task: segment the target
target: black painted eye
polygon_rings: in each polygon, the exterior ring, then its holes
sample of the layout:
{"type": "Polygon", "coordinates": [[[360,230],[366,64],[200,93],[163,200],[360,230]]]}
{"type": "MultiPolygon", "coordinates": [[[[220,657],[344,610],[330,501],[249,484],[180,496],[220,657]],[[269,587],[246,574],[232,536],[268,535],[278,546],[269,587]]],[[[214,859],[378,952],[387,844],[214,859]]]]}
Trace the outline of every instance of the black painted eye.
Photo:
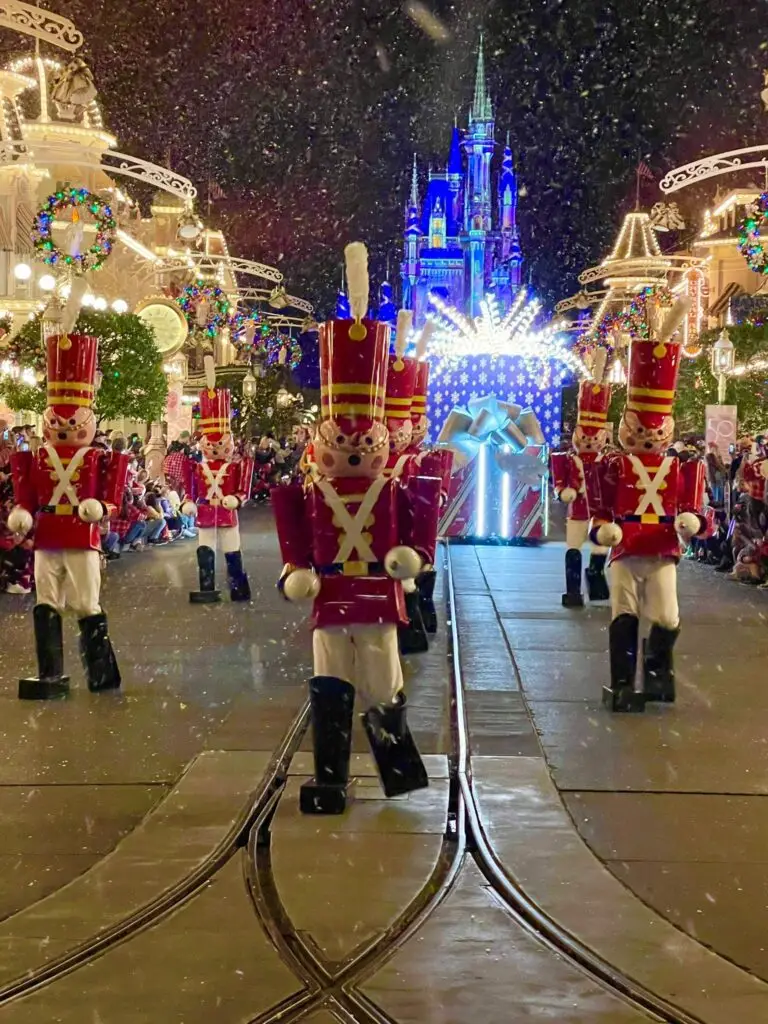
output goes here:
{"type": "Polygon", "coordinates": [[[71,426],[75,426],[76,424],[76,420],[73,418],[72,417],[69,421],[69,423],[71,426]]]}
{"type": "Polygon", "coordinates": [[[336,438],[336,443],[339,444],[343,444],[345,441],[345,436],[343,435],[338,435],[336,438]]]}
{"type": "Polygon", "coordinates": [[[373,444],[373,438],[369,437],[366,437],[365,442],[366,440],[366,444],[371,445],[373,444]]]}

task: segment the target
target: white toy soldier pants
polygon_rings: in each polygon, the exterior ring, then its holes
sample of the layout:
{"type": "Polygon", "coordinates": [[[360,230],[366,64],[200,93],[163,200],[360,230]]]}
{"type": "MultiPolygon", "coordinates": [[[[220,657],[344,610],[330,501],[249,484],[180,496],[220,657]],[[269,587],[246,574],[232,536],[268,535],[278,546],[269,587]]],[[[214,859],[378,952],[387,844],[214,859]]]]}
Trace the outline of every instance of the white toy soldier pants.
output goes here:
{"type": "Polygon", "coordinates": [[[239,526],[228,527],[198,528],[198,547],[206,546],[216,551],[217,536],[224,554],[239,551],[241,547],[239,526]]]}
{"type": "Polygon", "coordinates": [[[346,627],[316,628],[313,632],[314,673],[318,676],[330,676],[350,683],[359,692],[366,708],[378,704],[391,704],[403,687],[403,678],[398,646],[397,626],[393,624],[379,625],[362,625],[346,627]]]}
{"type": "Polygon", "coordinates": [[[610,572],[612,619],[624,614],[644,618],[666,629],[676,629],[679,624],[679,611],[677,595],[677,565],[674,559],[661,559],[649,557],[627,557],[611,563],[610,572]]]}
{"type": "MultiPolygon", "coordinates": [[[[580,550],[588,540],[589,527],[589,520],[577,520],[568,518],[566,522],[566,540],[567,548],[580,550]]],[[[606,554],[608,549],[590,544],[590,552],[597,555],[606,554]]]]}
{"type": "Polygon", "coordinates": [[[100,596],[101,574],[100,555],[98,551],[77,549],[57,551],[35,550],[34,570],[37,604],[49,605],[61,614],[67,609],[72,610],[79,619],[101,613],[100,596]]]}

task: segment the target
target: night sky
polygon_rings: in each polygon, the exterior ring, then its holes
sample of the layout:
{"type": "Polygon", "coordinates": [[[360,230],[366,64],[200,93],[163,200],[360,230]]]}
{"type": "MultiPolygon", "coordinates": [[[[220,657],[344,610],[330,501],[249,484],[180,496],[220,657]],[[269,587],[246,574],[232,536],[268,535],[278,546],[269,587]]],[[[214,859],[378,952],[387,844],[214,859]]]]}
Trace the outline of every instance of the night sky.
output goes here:
{"type": "MultiPolygon", "coordinates": [[[[193,179],[204,196],[207,179],[214,179],[228,195],[214,206],[213,222],[226,229],[232,253],[279,265],[290,289],[327,309],[337,289],[343,244],[358,237],[369,243],[373,273],[381,280],[389,254],[393,278],[400,258],[403,208],[414,149],[422,166],[444,162],[454,114],[464,126],[472,93],[478,32],[484,29],[489,83],[496,113],[497,141],[509,130],[523,190],[518,217],[533,285],[550,304],[575,290],[577,273],[603,256],[634,193],[633,168],[641,156],[658,172],[706,153],[768,140],[768,119],[760,101],[763,65],[768,66],[768,20],[762,0],[562,0],[507,0],[427,4],[437,20],[425,28],[393,0],[218,0],[207,4],[181,0],[53,0],[49,6],[71,17],[86,36],[85,58],[92,63],[108,127],[118,135],[121,150],[162,162],[171,147],[174,168],[193,179]]],[[[648,205],[662,197],[653,187],[645,191],[648,205]]]]}

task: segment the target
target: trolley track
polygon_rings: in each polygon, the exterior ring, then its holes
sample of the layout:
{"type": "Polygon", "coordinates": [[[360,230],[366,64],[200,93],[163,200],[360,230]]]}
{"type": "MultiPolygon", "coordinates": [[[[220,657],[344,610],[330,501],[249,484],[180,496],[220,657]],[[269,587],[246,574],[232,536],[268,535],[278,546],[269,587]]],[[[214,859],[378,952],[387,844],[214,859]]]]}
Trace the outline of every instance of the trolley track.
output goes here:
{"type": "Polygon", "coordinates": [[[471,734],[464,694],[456,613],[456,596],[449,548],[445,548],[445,581],[451,684],[451,749],[449,755],[449,793],[445,827],[433,869],[416,896],[384,933],[360,945],[339,964],[330,963],[290,919],[274,878],[272,859],[272,824],[286,786],[291,761],[298,750],[308,724],[307,704],[298,713],[274,754],[253,803],[202,865],[178,884],[108,930],[0,990],[1,1008],[83,967],[164,920],[195,897],[234,856],[242,855],[245,885],[258,922],[299,985],[299,991],[251,1018],[250,1024],[292,1024],[322,1009],[344,1024],[393,1024],[392,1019],[360,989],[406,944],[452,892],[466,864],[476,864],[498,902],[519,928],[559,959],[581,972],[600,988],[650,1019],[670,1024],[703,1024],[701,1019],[664,1000],[614,968],[557,923],[519,886],[499,861],[487,837],[472,779],[471,734]]]}

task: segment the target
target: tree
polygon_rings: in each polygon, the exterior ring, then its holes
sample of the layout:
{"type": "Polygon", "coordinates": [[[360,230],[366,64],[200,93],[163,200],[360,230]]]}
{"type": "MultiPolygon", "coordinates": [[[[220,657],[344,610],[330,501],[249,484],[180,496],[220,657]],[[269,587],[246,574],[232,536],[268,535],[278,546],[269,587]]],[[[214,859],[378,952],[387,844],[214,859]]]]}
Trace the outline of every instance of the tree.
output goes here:
{"type": "MultiPolygon", "coordinates": [[[[94,410],[99,421],[121,417],[148,422],[162,417],[167,395],[167,381],[163,368],[162,357],[157,349],[153,331],[136,315],[82,310],[73,332],[93,335],[99,338],[98,368],[103,376],[95,397],[94,410]]],[[[2,350],[2,356],[21,369],[34,371],[38,382],[33,385],[18,377],[0,377],[0,396],[11,408],[41,413],[46,405],[46,366],[40,317],[24,325],[19,334],[2,350]]]]}
{"type": "MultiPolygon", "coordinates": [[[[703,351],[695,360],[684,359],[680,373],[674,411],[678,434],[703,434],[705,427],[705,406],[718,403],[718,383],[711,370],[711,350],[721,330],[716,329],[701,334],[703,351]]],[[[727,382],[725,404],[737,406],[738,423],[740,432],[756,432],[768,426],[768,370],[757,368],[740,376],[730,376],[727,382]]],[[[748,365],[750,360],[768,356],[768,324],[757,325],[744,323],[730,326],[726,329],[734,345],[736,365],[748,365]]]]}

